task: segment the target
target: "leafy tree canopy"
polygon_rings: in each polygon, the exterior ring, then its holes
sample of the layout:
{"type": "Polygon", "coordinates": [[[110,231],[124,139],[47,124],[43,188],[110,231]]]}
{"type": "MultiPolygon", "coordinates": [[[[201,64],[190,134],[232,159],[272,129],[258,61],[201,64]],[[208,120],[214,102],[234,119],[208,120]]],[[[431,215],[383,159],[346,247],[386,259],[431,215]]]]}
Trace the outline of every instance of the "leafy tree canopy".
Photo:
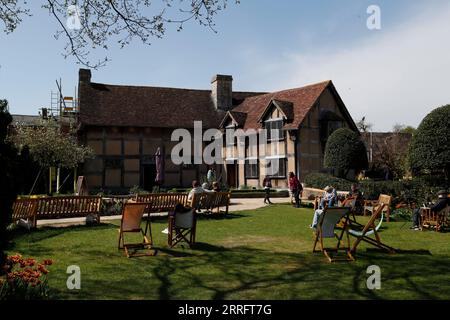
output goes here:
{"type": "Polygon", "coordinates": [[[357,133],[347,128],[340,128],[332,133],[328,139],[325,147],[324,164],[325,167],[337,170],[339,176],[346,176],[349,170],[359,171],[367,168],[368,166],[367,152],[364,144],[357,133]]]}
{"type": "Polygon", "coordinates": [[[62,132],[60,127],[56,121],[51,119],[38,121],[35,126],[16,125],[16,132],[11,138],[19,149],[26,145],[29,149],[32,157],[42,168],[56,167],[69,168],[74,168],[80,163],[84,162],[85,159],[93,156],[93,152],[91,148],[79,145],[75,134],[73,130],[67,132],[62,132]]]}
{"type": "Polygon", "coordinates": [[[448,179],[450,171],[450,105],[445,105],[434,110],[423,119],[416,132],[412,140],[409,151],[409,163],[413,172],[418,173],[426,171],[435,172],[443,172],[448,179]]]}

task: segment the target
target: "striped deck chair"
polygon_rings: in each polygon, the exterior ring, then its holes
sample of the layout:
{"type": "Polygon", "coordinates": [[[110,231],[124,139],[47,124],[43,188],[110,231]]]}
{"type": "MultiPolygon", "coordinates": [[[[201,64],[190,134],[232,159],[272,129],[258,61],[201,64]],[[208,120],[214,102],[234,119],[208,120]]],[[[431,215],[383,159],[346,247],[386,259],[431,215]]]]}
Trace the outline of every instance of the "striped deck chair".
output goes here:
{"type": "Polygon", "coordinates": [[[377,208],[372,214],[368,222],[364,225],[359,223],[355,221],[351,221],[349,228],[349,234],[357,238],[353,245],[351,252],[355,253],[357,248],[359,244],[363,241],[381,249],[389,253],[395,253],[395,249],[387,245],[382,242],[378,232],[382,224],[384,217],[384,206],[387,204],[381,203],[377,208]],[[378,218],[379,220],[378,224],[375,223],[378,218]],[[374,238],[371,237],[373,234],[374,238]]]}
{"type": "Polygon", "coordinates": [[[342,261],[355,261],[350,251],[350,241],[348,231],[350,208],[346,207],[331,207],[329,208],[325,208],[319,219],[315,233],[315,239],[313,249],[313,253],[321,251],[325,255],[329,262],[342,261]],[[337,243],[335,247],[324,247],[324,238],[337,238],[337,243]],[[342,227],[338,235],[335,231],[336,226],[342,219],[344,220],[342,227]],[[346,258],[336,258],[339,251],[345,251],[346,255],[346,258]],[[344,234],[346,235],[347,239],[346,244],[342,246],[344,234]],[[335,257],[330,256],[330,252],[335,252],[335,257]],[[320,245],[320,250],[316,250],[318,242],[320,245]]]}

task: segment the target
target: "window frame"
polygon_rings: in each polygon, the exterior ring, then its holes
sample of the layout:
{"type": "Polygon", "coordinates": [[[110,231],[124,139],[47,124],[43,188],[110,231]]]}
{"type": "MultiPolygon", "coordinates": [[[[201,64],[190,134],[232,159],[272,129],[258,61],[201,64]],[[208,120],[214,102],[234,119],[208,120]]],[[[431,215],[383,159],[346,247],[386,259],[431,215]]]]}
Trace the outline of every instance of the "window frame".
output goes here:
{"type": "Polygon", "coordinates": [[[244,168],[244,174],[246,179],[259,179],[260,175],[259,174],[260,169],[259,166],[259,160],[255,157],[250,157],[252,158],[247,158],[245,159],[244,168]],[[257,172],[252,172],[250,173],[255,175],[249,175],[249,167],[255,166],[256,170],[255,171],[257,172]],[[256,160],[256,163],[250,163],[251,160],[256,160]]]}
{"type": "Polygon", "coordinates": [[[271,118],[273,119],[268,119],[264,121],[264,126],[266,130],[267,136],[267,141],[274,142],[278,141],[282,141],[285,139],[286,135],[284,130],[283,129],[284,123],[284,119],[282,118],[271,118]],[[278,139],[273,139],[271,135],[271,130],[278,130],[279,134],[279,135],[278,139]],[[272,128],[273,123],[279,123],[281,127],[277,128],[272,128]]]}

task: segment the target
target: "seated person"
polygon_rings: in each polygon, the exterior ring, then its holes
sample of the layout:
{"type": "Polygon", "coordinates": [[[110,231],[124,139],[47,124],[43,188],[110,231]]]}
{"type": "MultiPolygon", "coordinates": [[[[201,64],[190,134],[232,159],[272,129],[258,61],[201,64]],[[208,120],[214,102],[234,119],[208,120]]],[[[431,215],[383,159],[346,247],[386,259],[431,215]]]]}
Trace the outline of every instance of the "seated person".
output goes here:
{"type": "Polygon", "coordinates": [[[221,190],[218,182],[216,181],[214,181],[212,185],[212,190],[215,192],[220,192],[221,190]]]}
{"type": "MultiPolygon", "coordinates": [[[[169,217],[174,216],[177,214],[181,214],[189,212],[192,210],[191,208],[187,207],[180,203],[176,204],[173,211],[169,211],[168,214],[169,217]]],[[[169,234],[169,228],[165,228],[162,232],[162,233],[167,234],[169,234]]]]}
{"type": "Polygon", "coordinates": [[[203,192],[213,192],[213,190],[210,190],[209,185],[207,182],[204,182],[202,185],[203,192]]]}
{"type": "Polygon", "coordinates": [[[355,206],[355,211],[358,213],[362,213],[363,211],[364,206],[364,202],[362,194],[359,190],[356,184],[352,184],[351,187],[351,189],[348,195],[347,199],[356,199],[355,206]]]}
{"type": "MultiPolygon", "coordinates": [[[[448,194],[446,190],[440,190],[438,193],[438,202],[434,204],[428,204],[428,205],[433,213],[437,213],[439,212],[447,206],[450,202],[448,196],[448,194]]],[[[413,220],[413,226],[410,228],[414,230],[419,230],[420,220],[420,212],[421,214],[420,208],[418,208],[414,210],[412,218],[413,220]]]]}
{"type": "Polygon", "coordinates": [[[337,205],[338,201],[337,192],[333,187],[329,186],[325,187],[325,192],[319,205],[319,208],[315,211],[312,223],[309,228],[316,228],[320,215],[322,214],[325,207],[332,207],[336,205],[337,205]]]}
{"type": "Polygon", "coordinates": [[[200,183],[196,180],[195,179],[192,183],[193,189],[192,188],[188,195],[188,201],[191,201],[193,197],[194,194],[204,193],[204,189],[200,186],[200,183]]]}

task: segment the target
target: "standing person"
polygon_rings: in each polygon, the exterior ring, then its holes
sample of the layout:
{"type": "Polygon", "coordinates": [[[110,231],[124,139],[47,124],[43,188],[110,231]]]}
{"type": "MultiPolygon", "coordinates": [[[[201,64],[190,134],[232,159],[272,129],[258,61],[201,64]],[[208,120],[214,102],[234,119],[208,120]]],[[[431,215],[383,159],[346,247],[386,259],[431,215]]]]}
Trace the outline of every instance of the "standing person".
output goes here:
{"type": "Polygon", "coordinates": [[[212,184],[215,180],[216,182],[216,176],[215,171],[213,167],[210,167],[207,173],[207,180],[209,184],[212,184]]]}
{"type": "Polygon", "coordinates": [[[289,187],[294,197],[295,201],[295,207],[300,208],[300,196],[303,190],[303,188],[295,174],[292,172],[290,172],[289,175],[289,187]]]}
{"type": "Polygon", "coordinates": [[[263,181],[263,185],[265,192],[265,194],[264,203],[273,204],[270,200],[270,191],[272,187],[270,176],[266,175],[263,181]]]}

